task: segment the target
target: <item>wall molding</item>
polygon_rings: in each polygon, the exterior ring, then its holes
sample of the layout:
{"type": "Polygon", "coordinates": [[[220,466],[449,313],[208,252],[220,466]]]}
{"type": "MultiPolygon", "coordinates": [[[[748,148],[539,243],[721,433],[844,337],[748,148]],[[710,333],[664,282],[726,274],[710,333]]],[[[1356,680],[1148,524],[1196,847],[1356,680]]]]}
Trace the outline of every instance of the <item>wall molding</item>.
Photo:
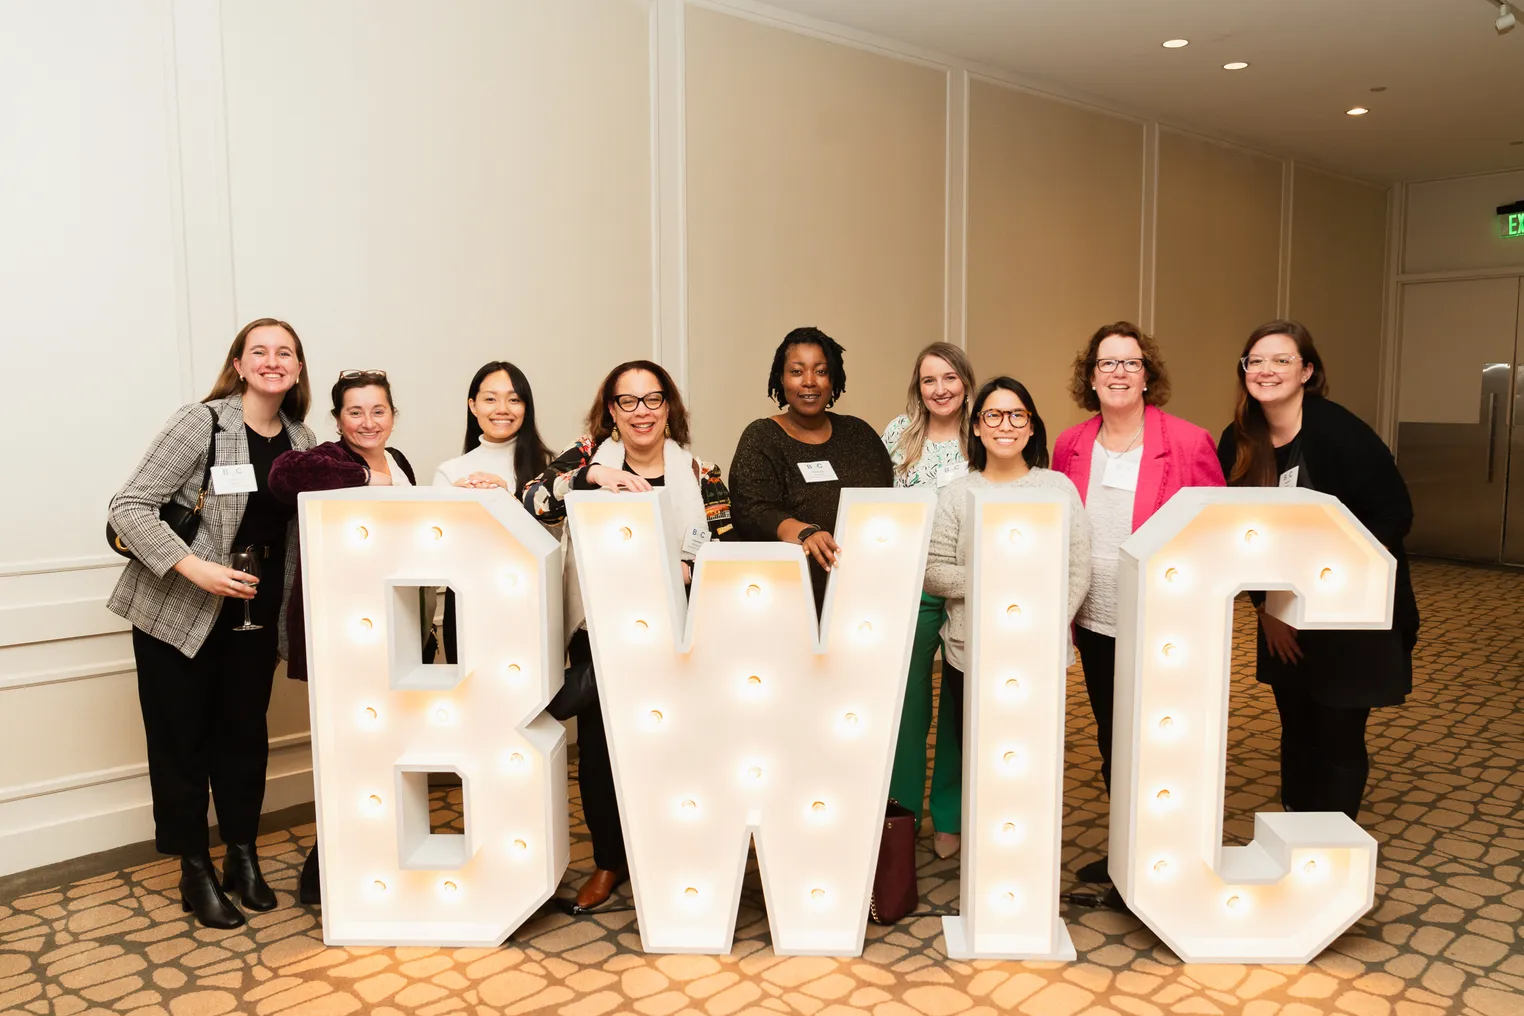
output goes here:
{"type": "Polygon", "coordinates": [[[97,595],[89,597],[0,608],[0,647],[59,641],[128,631],[131,626],[127,621],[107,609],[108,596],[97,595]]]}
{"type": "Polygon", "coordinates": [[[650,43],[653,319],[654,359],[668,368],[680,389],[688,388],[689,368],[687,269],[686,114],[686,0],[653,0],[649,7],[650,43]]]}
{"type": "Polygon", "coordinates": [[[0,691],[24,687],[32,687],[135,673],[136,669],[135,659],[126,658],[47,669],[0,675],[0,691]]]}
{"type": "Polygon", "coordinates": [[[1512,277],[1524,275],[1524,265],[1476,268],[1409,273],[1396,272],[1393,276],[1395,282],[1401,284],[1446,281],[1457,281],[1512,277]]]}
{"type": "Polygon", "coordinates": [[[945,169],[944,270],[944,341],[967,350],[967,301],[969,154],[971,84],[968,70],[950,69],[946,74],[947,100],[945,119],[946,156],[945,169]]]}
{"type": "Polygon", "coordinates": [[[78,571],[95,570],[125,566],[125,559],[114,554],[110,555],[69,557],[5,563],[0,563],[0,578],[5,578],[78,571]]]}

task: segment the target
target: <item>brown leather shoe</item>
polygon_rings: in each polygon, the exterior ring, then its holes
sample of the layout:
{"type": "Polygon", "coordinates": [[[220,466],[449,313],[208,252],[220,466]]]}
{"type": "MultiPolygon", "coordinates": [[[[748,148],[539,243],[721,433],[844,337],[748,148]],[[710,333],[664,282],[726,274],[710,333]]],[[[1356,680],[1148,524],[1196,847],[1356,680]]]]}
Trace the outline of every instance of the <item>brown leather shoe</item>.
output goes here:
{"type": "Polygon", "coordinates": [[[583,885],[577,895],[573,913],[585,912],[597,907],[605,902],[616,887],[627,879],[628,875],[626,871],[613,871],[599,868],[583,885]]]}

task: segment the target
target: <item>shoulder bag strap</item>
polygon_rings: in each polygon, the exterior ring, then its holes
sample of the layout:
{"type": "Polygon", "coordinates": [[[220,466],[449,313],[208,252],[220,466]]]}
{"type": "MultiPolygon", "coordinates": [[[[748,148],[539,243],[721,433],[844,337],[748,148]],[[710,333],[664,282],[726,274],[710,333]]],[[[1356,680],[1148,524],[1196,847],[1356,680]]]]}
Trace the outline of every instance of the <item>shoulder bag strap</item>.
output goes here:
{"type": "Polygon", "coordinates": [[[217,435],[220,429],[215,408],[209,406],[212,426],[202,479],[197,501],[193,511],[198,515],[202,510],[207,492],[210,486],[210,476],[216,453],[217,435]]]}

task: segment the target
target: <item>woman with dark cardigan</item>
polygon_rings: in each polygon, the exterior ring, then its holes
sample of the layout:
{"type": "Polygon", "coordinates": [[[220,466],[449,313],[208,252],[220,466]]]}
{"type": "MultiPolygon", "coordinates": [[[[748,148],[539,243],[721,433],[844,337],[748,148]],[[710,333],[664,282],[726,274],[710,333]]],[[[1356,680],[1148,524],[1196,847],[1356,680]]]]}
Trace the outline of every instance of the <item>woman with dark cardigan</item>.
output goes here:
{"type": "Polygon", "coordinates": [[[1403,542],[1413,518],[1410,496],[1389,450],[1376,433],[1350,411],[1327,398],[1327,377],[1309,331],[1294,321],[1271,321],[1252,332],[1237,368],[1240,385],[1234,422],[1222,433],[1217,454],[1231,486],[1302,487],[1336,496],[1398,560],[1392,626],[1389,630],[1298,630],[1263,611],[1263,594],[1253,594],[1258,614],[1257,678],[1272,687],[1281,720],[1281,801],[1289,811],[1340,812],[1357,819],[1369,770],[1364,731],[1371,708],[1401,704],[1412,687],[1411,654],[1417,639],[1419,617],[1403,542]]]}
{"type": "Polygon", "coordinates": [[[776,349],[768,381],[768,394],[784,412],[752,422],[743,432],[731,464],[732,510],[742,539],[801,544],[808,559],[817,612],[823,601],[829,570],[836,562],[839,549],[833,537],[842,488],[893,487],[895,466],[873,426],[858,418],[827,412],[847,387],[842,346],[816,327],[804,327],[791,330],[776,349]]]}
{"type": "MultiPolygon", "coordinates": [[[[270,471],[269,487],[276,497],[293,505],[301,492],[366,486],[415,485],[415,473],[403,453],[386,445],[394,427],[395,413],[390,384],[384,371],[342,371],[332,390],[333,413],[339,429],[339,440],[324,443],[303,451],[289,451],[277,457],[270,471]]],[[[287,676],[296,680],[307,681],[305,619],[299,563],[287,605],[287,625],[290,643],[287,676]]],[[[299,902],[311,905],[320,904],[319,853],[315,842],[305,861],[299,884],[299,902]]]]}

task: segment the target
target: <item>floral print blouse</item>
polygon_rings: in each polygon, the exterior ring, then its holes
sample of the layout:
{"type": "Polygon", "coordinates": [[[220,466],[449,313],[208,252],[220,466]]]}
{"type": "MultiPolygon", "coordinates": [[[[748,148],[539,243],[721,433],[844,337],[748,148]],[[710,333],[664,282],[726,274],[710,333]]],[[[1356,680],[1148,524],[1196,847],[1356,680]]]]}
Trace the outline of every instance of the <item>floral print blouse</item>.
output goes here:
{"type": "Polygon", "coordinates": [[[958,438],[938,442],[924,441],[920,459],[909,469],[901,473],[900,468],[904,460],[904,453],[895,447],[910,424],[909,415],[901,414],[889,423],[881,436],[895,466],[895,487],[929,486],[937,488],[967,473],[967,463],[958,438]]]}

